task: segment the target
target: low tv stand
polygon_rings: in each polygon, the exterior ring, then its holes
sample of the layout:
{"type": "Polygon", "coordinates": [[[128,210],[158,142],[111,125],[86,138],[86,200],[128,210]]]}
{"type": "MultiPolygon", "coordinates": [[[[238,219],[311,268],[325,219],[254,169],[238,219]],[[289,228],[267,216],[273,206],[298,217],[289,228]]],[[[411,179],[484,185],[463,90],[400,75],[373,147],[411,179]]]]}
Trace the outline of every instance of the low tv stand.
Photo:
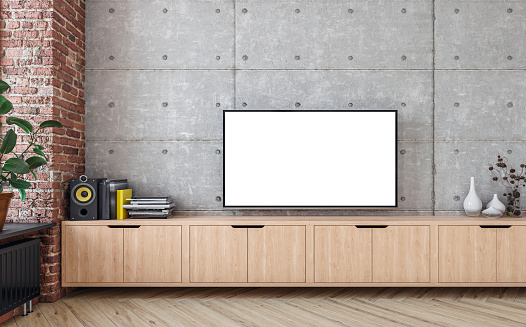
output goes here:
{"type": "Polygon", "coordinates": [[[522,266],[526,259],[526,219],[518,218],[489,219],[452,216],[425,216],[403,217],[381,216],[288,216],[278,217],[256,216],[196,216],[154,220],[127,219],[123,220],[64,221],[62,236],[62,285],[68,287],[156,286],[201,287],[260,287],[264,286],[325,287],[410,286],[429,287],[490,286],[513,287],[526,286],[526,269],[522,266]]]}

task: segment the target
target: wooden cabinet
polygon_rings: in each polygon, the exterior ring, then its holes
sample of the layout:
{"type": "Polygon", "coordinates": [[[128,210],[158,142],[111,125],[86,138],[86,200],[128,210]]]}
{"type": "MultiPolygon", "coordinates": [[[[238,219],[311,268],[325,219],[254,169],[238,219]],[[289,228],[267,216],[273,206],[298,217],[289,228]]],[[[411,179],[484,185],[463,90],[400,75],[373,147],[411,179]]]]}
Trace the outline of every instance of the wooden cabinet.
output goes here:
{"type": "Polygon", "coordinates": [[[140,228],[124,228],[124,282],[181,282],[181,226],[140,226],[140,228]]]}
{"type": "Polygon", "coordinates": [[[65,282],[89,282],[98,283],[123,282],[123,233],[121,229],[114,229],[107,226],[91,226],[88,228],[81,226],[66,226],[63,231],[64,235],[64,247],[66,248],[63,269],[68,272],[65,278],[65,282]]]}
{"type": "Polygon", "coordinates": [[[181,282],[181,226],[151,226],[129,225],[100,225],[87,227],[81,226],[66,226],[64,230],[65,254],[64,263],[65,283],[144,283],[181,282]]]}
{"type": "Polygon", "coordinates": [[[394,282],[430,282],[430,236],[429,226],[389,226],[386,228],[375,228],[372,230],[373,238],[373,282],[381,282],[385,283],[394,282]]]}
{"type": "Polygon", "coordinates": [[[497,260],[497,234],[495,228],[482,228],[479,226],[439,226],[439,282],[496,282],[497,260]]]}
{"type": "Polygon", "coordinates": [[[234,228],[231,226],[190,226],[190,282],[247,282],[247,228],[234,228]]]}
{"type": "Polygon", "coordinates": [[[365,228],[357,228],[354,226],[315,226],[314,234],[315,250],[315,282],[372,282],[372,236],[371,229],[365,228]]]}
{"type": "Polygon", "coordinates": [[[305,283],[306,261],[306,233],[305,226],[265,226],[262,228],[248,228],[248,282],[274,282],[305,283]]]}
{"type": "Polygon", "coordinates": [[[497,282],[526,282],[526,271],[524,263],[526,260],[526,226],[511,226],[508,228],[497,228],[497,282]]]}

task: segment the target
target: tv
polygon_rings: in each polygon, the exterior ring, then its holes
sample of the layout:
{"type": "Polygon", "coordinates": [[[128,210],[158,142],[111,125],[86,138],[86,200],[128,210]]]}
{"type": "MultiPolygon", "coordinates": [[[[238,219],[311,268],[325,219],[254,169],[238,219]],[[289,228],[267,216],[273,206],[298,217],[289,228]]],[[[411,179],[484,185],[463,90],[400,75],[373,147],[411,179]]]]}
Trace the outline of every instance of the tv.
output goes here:
{"type": "Polygon", "coordinates": [[[228,208],[345,208],[351,207],[370,208],[388,208],[397,207],[397,110],[223,110],[223,207],[228,208]]]}

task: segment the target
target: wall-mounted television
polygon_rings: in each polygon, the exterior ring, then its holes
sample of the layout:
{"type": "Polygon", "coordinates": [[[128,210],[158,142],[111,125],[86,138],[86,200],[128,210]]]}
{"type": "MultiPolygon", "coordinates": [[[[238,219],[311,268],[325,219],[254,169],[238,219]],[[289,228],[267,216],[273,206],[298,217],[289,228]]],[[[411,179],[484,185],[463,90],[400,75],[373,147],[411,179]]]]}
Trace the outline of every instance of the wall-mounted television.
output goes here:
{"type": "Polygon", "coordinates": [[[224,207],[251,208],[344,208],[355,207],[368,208],[397,207],[397,110],[225,110],[223,114],[223,203],[224,207]]]}

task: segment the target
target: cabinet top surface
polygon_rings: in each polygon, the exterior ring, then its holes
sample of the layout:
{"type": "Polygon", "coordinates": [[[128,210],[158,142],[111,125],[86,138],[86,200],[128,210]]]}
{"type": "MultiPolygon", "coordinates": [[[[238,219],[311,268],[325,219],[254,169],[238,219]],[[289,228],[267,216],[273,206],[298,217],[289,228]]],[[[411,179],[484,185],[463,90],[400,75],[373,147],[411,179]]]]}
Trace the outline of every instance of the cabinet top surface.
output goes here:
{"type": "Polygon", "coordinates": [[[69,221],[63,221],[63,225],[195,225],[233,225],[237,224],[256,225],[261,224],[284,225],[349,225],[358,224],[362,225],[366,224],[389,225],[450,225],[526,225],[526,218],[512,218],[508,217],[498,218],[472,217],[462,216],[175,216],[167,219],[135,219],[113,220],[69,221]]]}

